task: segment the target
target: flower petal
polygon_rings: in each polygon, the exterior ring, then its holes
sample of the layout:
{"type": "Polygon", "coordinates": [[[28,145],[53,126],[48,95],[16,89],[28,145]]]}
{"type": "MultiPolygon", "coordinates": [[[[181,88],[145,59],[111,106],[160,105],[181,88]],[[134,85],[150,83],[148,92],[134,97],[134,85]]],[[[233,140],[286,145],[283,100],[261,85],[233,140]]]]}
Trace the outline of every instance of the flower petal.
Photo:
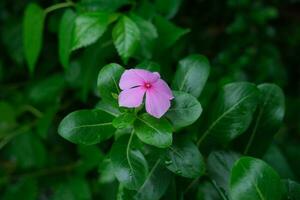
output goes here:
{"type": "Polygon", "coordinates": [[[133,69],[129,69],[131,70],[125,70],[125,71],[122,75],[120,79],[119,86],[122,90],[129,89],[133,87],[140,86],[144,84],[144,80],[138,75],[134,72],[135,70],[133,69]]]}
{"type": "Polygon", "coordinates": [[[140,69],[132,69],[134,72],[135,73],[141,78],[143,78],[141,79],[145,81],[143,82],[149,83],[153,83],[157,81],[160,77],[159,73],[157,72],[152,73],[152,72],[146,70],[140,69]]]}
{"type": "Polygon", "coordinates": [[[124,90],[120,93],[118,98],[119,104],[119,106],[127,107],[130,108],[139,107],[142,103],[145,91],[146,90],[141,87],[137,87],[133,88],[124,90]]]}
{"type": "Polygon", "coordinates": [[[157,118],[159,118],[165,114],[170,107],[170,99],[165,95],[161,95],[161,93],[153,88],[146,90],[146,111],[151,115],[157,118]]]}
{"type": "Polygon", "coordinates": [[[174,97],[171,90],[167,84],[166,82],[161,79],[159,79],[154,83],[153,83],[152,87],[157,91],[162,94],[164,94],[167,98],[171,100],[171,99],[175,98],[174,97]]]}

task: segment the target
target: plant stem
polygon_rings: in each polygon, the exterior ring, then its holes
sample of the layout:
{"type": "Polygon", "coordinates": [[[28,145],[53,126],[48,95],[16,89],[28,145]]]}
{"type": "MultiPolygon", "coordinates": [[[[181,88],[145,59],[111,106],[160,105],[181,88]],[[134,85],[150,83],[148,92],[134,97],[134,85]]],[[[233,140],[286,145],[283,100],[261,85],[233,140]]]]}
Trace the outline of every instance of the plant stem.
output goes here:
{"type": "Polygon", "coordinates": [[[206,137],[208,134],[210,130],[208,129],[199,139],[197,142],[197,146],[199,147],[200,145],[206,137]]]}
{"type": "Polygon", "coordinates": [[[69,0],[67,2],[55,4],[45,9],[45,14],[47,14],[55,10],[63,8],[70,7],[75,5],[75,3],[69,0]]]}

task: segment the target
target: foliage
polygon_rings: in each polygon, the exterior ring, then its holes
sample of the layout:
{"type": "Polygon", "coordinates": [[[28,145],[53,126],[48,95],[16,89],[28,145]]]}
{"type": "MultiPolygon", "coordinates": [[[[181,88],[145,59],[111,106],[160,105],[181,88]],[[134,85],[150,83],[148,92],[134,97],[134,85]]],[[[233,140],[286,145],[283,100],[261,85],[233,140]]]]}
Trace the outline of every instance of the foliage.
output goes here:
{"type": "Polygon", "coordinates": [[[66,0],[44,1],[38,0],[16,1],[2,0],[0,4],[0,154],[0,199],[49,199],[66,200],[75,199],[161,200],[178,199],[217,200],[300,199],[299,125],[300,91],[298,66],[300,46],[299,2],[278,0],[258,1],[242,0],[211,1],[153,0],[66,0]],[[170,109],[162,118],[158,119],[147,114],[143,106],[133,109],[118,107],[118,97],[120,90],[118,83],[123,72],[133,67],[160,73],[162,79],[169,83],[174,95],[170,109]]]}

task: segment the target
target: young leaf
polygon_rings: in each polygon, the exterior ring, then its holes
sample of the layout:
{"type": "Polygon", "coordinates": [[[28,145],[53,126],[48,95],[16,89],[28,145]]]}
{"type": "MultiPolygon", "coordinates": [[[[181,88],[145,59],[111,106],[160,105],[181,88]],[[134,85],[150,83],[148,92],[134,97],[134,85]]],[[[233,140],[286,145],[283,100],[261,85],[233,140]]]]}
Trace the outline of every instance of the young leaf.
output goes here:
{"type": "Polygon", "coordinates": [[[71,10],[67,10],[63,15],[59,26],[59,36],[58,34],[59,40],[59,55],[60,61],[64,68],[67,69],[69,64],[69,58],[73,43],[72,44],[73,40],[72,36],[75,23],[76,16],[75,12],[71,10]]]}
{"type": "Polygon", "coordinates": [[[274,135],[278,130],[282,122],[284,115],[285,110],[285,106],[284,95],[282,91],[277,85],[271,84],[262,84],[258,86],[260,93],[260,99],[259,99],[257,115],[254,118],[251,128],[247,132],[245,136],[249,139],[244,141],[248,141],[245,147],[245,154],[247,154],[259,156],[263,155],[266,151],[271,142],[274,135]]]}
{"type": "Polygon", "coordinates": [[[171,145],[172,143],[172,127],[169,122],[165,119],[164,118],[158,119],[155,118],[145,113],[145,114],[142,115],[138,117],[134,124],[134,128],[135,132],[140,140],[147,144],[149,144],[155,146],[159,148],[165,148],[171,145]]]}
{"type": "Polygon", "coordinates": [[[115,129],[112,125],[113,116],[103,111],[99,110],[80,110],[71,113],[64,118],[61,122],[58,129],[58,133],[64,138],[74,143],[79,144],[90,145],[102,142],[112,136],[115,130],[115,129]]]}
{"type": "Polygon", "coordinates": [[[191,55],[179,61],[179,65],[174,78],[172,86],[174,90],[183,91],[184,91],[191,94],[197,98],[198,97],[199,97],[205,85],[209,75],[210,69],[209,61],[203,56],[201,55],[191,55]]]}
{"type": "Polygon", "coordinates": [[[112,35],[114,44],[116,48],[124,63],[127,63],[129,58],[134,54],[138,46],[140,38],[140,32],[135,22],[132,21],[129,17],[125,16],[123,16],[118,22],[113,29],[112,35]]]}
{"type": "Polygon", "coordinates": [[[130,127],[134,122],[136,118],[136,116],[132,113],[124,113],[114,119],[112,122],[112,124],[115,128],[119,129],[126,128],[130,127]]]}
{"type": "Polygon", "coordinates": [[[230,195],[232,200],[280,200],[282,195],[282,187],[279,175],[269,166],[261,160],[250,157],[242,157],[235,163],[231,172],[230,183],[230,195]]]}
{"type": "Polygon", "coordinates": [[[100,94],[104,101],[117,105],[117,101],[116,97],[119,93],[120,92],[119,85],[119,80],[125,69],[121,66],[117,64],[112,63],[105,66],[101,69],[98,75],[98,77],[97,86],[100,94]]]}
{"type": "Polygon", "coordinates": [[[253,84],[245,82],[235,82],[237,83],[226,84],[223,88],[210,115],[210,125],[198,141],[198,146],[204,138],[209,134],[219,140],[219,142],[226,144],[227,143],[241,134],[247,129],[250,123],[258,101],[259,93],[256,86],[253,84]]]}
{"type": "Polygon", "coordinates": [[[137,149],[133,149],[131,145],[132,143],[132,139],[133,135],[131,133],[130,139],[126,136],[120,137],[113,145],[110,155],[111,160],[114,171],[116,177],[122,185],[128,189],[137,190],[143,184],[146,179],[148,172],[148,165],[146,160],[141,152],[137,149]]]}
{"type": "Polygon", "coordinates": [[[166,114],[166,118],[168,118],[171,122],[174,128],[176,129],[190,125],[196,121],[200,116],[202,112],[202,108],[201,105],[197,99],[193,96],[185,92],[173,91],[173,94],[175,98],[172,101],[172,105],[171,107],[166,114]]]}
{"type": "Polygon", "coordinates": [[[178,137],[173,145],[169,147],[167,151],[165,163],[167,168],[174,173],[180,176],[182,176],[188,178],[197,178],[203,175],[204,173],[205,168],[204,164],[204,160],[196,145],[193,142],[186,138],[182,137],[178,137]]]}
{"type": "Polygon", "coordinates": [[[110,15],[108,13],[102,12],[87,12],[89,13],[84,13],[80,15],[76,18],[75,25],[75,29],[74,29],[72,49],[73,50],[90,45],[97,41],[103,34],[105,32],[108,25],[110,21],[109,20],[110,15]]]}
{"type": "Polygon", "coordinates": [[[42,8],[39,6],[33,3],[31,3],[26,7],[23,24],[23,40],[25,55],[29,68],[31,75],[34,71],[35,65],[37,61],[42,45],[43,33],[43,28],[44,24],[45,14],[42,8]]]}

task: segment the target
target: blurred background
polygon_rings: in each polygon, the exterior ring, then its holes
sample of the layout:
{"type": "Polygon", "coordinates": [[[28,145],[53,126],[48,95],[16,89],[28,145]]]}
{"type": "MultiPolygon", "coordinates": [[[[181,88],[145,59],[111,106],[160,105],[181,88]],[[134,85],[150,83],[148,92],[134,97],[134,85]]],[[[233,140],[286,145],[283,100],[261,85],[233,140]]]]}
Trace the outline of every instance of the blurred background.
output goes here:
{"type": "MultiPolygon", "coordinates": [[[[34,2],[44,8],[63,1],[49,0],[0,0],[0,199],[114,199],[113,193],[118,189],[113,176],[101,176],[102,170],[111,170],[105,164],[105,155],[111,146],[109,141],[96,146],[80,146],[67,142],[58,135],[57,128],[60,121],[65,115],[72,111],[85,108],[93,108],[99,99],[95,88],[98,71],[103,66],[111,62],[122,63],[111,41],[110,32],[93,45],[73,52],[70,61],[70,66],[65,71],[59,61],[58,50],[58,33],[59,25],[64,9],[56,10],[47,16],[44,27],[42,49],[34,73],[30,74],[24,57],[22,27],[24,11],[29,3],[34,2]],[[105,47],[101,46],[105,42],[105,47]]],[[[207,86],[200,100],[203,105],[208,103],[215,90],[224,84],[235,81],[248,81],[256,83],[272,82],[280,86],[286,95],[286,114],[283,125],[264,159],[277,170],[282,177],[299,180],[300,176],[300,65],[300,0],[294,0],[185,0],[180,1],[168,0],[161,4],[154,0],[124,1],[114,9],[125,13],[133,9],[150,19],[153,8],[176,26],[189,29],[189,33],[182,37],[173,45],[165,49],[154,48],[152,56],[145,59],[159,63],[163,75],[170,80],[179,60],[189,54],[198,53],[207,56],[211,63],[212,69],[207,86]]],[[[106,0],[83,0],[74,2],[90,5],[87,9],[96,10],[109,4],[106,0]]],[[[145,57],[136,56],[125,67],[132,67],[141,62],[145,57]]]]}

